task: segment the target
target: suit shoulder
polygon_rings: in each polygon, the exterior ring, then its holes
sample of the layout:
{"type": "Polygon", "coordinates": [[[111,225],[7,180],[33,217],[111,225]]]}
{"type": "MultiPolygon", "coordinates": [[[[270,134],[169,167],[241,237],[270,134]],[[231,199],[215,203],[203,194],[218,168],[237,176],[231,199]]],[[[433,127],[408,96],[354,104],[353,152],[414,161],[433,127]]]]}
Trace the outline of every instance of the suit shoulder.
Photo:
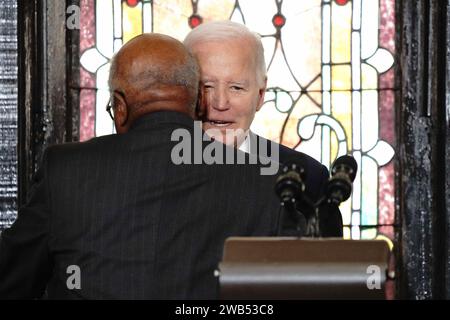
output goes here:
{"type": "Polygon", "coordinates": [[[51,145],[46,148],[46,151],[49,153],[56,154],[70,152],[74,152],[83,151],[91,149],[97,149],[107,145],[111,143],[116,135],[105,135],[107,136],[95,137],[87,141],[79,142],[69,142],[51,145]]]}
{"type": "MultiPolygon", "coordinates": [[[[302,159],[303,163],[306,163],[309,168],[315,171],[318,171],[328,173],[328,171],[326,167],[321,163],[314,158],[302,152],[294,150],[290,148],[283,145],[280,145],[280,159],[283,158],[286,160],[294,158],[298,158],[302,159]]],[[[283,161],[280,162],[283,163],[283,161]]]]}
{"type": "Polygon", "coordinates": [[[286,146],[266,139],[258,136],[260,140],[264,141],[269,141],[273,144],[279,148],[279,160],[280,164],[282,164],[289,160],[298,159],[306,166],[308,171],[313,172],[319,173],[323,175],[328,175],[328,171],[326,167],[318,161],[312,157],[304,153],[290,148],[286,146]]]}
{"type": "Polygon", "coordinates": [[[44,155],[48,160],[56,159],[59,161],[64,159],[70,161],[68,160],[72,159],[90,154],[103,153],[110,149],[109,147],[113,142],[115,140],[114,135],[109,135],[107,136],[96,137],[86,141],[82,142],[70,142],[58,144],[51,145],[46,148],[44,155]]]}

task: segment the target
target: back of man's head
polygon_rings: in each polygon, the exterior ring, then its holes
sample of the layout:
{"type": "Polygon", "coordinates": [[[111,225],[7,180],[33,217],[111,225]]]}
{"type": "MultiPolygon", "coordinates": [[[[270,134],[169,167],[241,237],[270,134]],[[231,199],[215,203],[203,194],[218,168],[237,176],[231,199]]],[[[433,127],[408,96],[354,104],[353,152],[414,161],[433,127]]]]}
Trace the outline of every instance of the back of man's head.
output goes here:
{"type": "Polygon", "coordinates": [[[221,21],[213,21],[206,23],[200,25],[191,31],[186,37],[183,42],[188,49],[192,51],[196,45],[211,42],[220,42],[244,40],[247,45],[251,46],[255,55],[257,70],[256,69],[258,81],[264,82],[266,77],[266,66],[264,56],[264,49],[259,35],[249,30],[245,25],[227,20],[221,21]]]}
{"type": "Polygon", "coordinates": [[[116,128],[119,133],[126,132],[134,120],[145,114],[157,111],[168,110],[185,113],[193,117],[197,100],[199,77],[199,69],[197,63],[181,42],[169,36],[154,33],[152,34],[143,34],[134,38],[125,44],[114,57],[111,63],[109,82],[113,106],[116,128]]]}

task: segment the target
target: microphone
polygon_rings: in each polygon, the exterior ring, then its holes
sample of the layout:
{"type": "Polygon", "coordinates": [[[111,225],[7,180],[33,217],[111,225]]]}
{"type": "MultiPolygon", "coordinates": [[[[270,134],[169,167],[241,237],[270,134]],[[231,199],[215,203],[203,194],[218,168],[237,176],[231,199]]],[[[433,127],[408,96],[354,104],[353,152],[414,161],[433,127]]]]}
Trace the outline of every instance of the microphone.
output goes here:
{"type": "Polygon", "coordinates": [[[358,166],[354,158],[348,155],[346,155],[338,158],[334,163],[331,171],[332,177],[329,179],[326,190],[326,194],[329,201],[337,205],[346,200],[350,197],[352,190],[352,183],[356,176],[358,166]]]}
{"type": "Polygon", "coordinates": [[[283,235],[297,236],[302,237],[306,229],[306,217],[297,209],[296,202],[304,199],[305,183],[305,170],[303,165],[295,158],[284,163],[281,168],[281,172],[276,181],[275,186],[275,192],[281,200],[281,204],[279,212],[277,232],[280,236],[283,231],[283,235]]]}
{"type": "Polygon", "coordinates": [[[278,196],[283,204],[288,205],[295,203],[302,195],[305,190],[305,170],[302,164],[295,160],[291,160],[284,163],[281,170],[281,174],[279,176],[276,181],[275,187],[275,191],[278,196]]]}

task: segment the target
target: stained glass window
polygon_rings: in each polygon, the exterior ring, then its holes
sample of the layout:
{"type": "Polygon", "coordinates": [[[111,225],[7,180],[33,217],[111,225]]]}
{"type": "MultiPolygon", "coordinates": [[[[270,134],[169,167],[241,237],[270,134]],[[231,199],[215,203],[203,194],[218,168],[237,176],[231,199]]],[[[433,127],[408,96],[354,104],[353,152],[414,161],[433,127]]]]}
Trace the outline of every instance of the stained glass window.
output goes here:
{"type": "Polygon", "coordinates": [[[256,133],[311,155],[329,168],[337,157],[348,153],[354,156],[359,166],[352,197],[341,205],[345,238],[362,239],[381,237],[394,239],[394,173],[393,160],[396,141],[394,127],[394,99],[395,11],[395,0],[239,0],[80,0],[82,8],[80,51],[82,67],[81,71],[80,101],[81,121],[80,126],[81,140],[113,132],[113,125],[105,110],[109,95],[107,84],[109,61],[113,55],[126,41],[143,32],[155,32],[164,33],[182,40],[191,29],[204,22],[227,19],[245,24],[262,36],[268,73],[268,85],[264,107],[257,113],[251,128],[256,133]]]}

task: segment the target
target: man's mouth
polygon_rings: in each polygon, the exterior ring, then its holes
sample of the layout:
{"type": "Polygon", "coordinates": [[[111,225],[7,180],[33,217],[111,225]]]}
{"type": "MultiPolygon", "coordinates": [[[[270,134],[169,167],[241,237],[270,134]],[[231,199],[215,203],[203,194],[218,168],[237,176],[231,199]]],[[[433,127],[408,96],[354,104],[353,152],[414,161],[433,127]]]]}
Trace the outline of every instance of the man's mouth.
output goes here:
{"type": "Polygon", "coordinates": [[[232,124],[232,122],[219,120],[208,120],[209,123],[214,126],[219,127],[226,127],[232,124]]]}

